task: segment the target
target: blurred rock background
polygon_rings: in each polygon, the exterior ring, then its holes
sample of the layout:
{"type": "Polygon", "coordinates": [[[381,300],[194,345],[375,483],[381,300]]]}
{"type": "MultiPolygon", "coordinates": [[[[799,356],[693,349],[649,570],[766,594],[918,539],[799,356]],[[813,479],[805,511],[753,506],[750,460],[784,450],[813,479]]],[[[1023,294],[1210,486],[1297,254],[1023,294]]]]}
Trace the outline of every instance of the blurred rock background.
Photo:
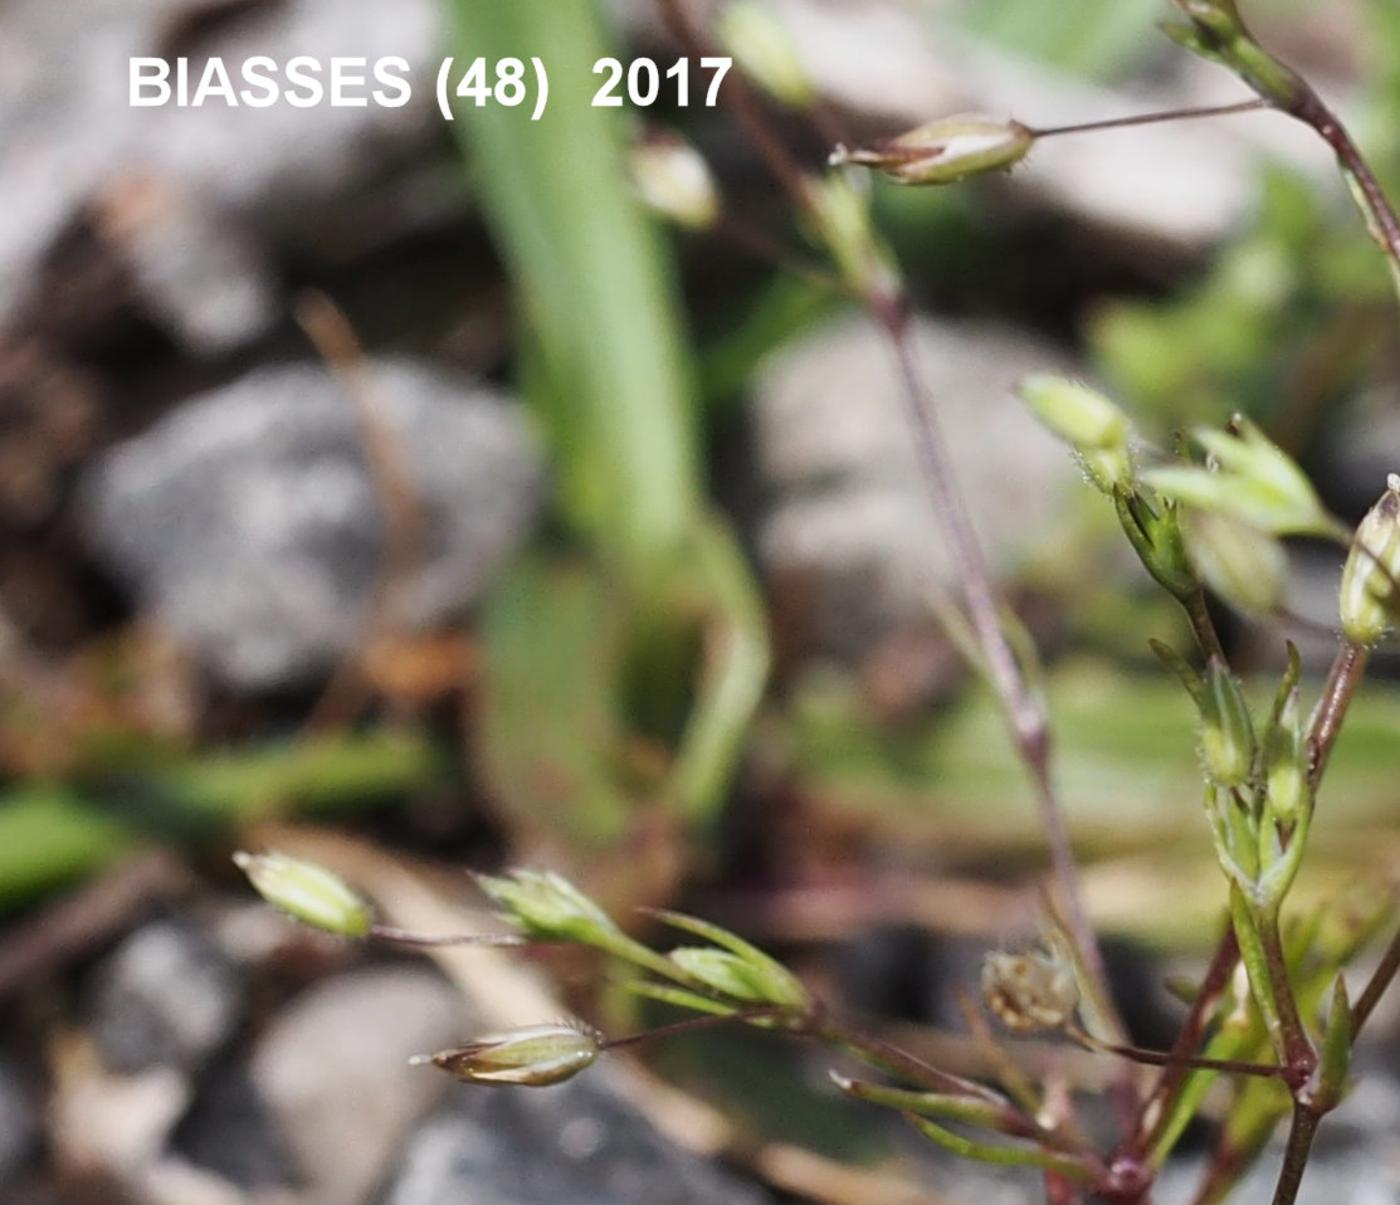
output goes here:
{"type": "MultiPolygon", "coordinates": [[[[997,717],[935,622],[928,583],[950,584],[875,335],[837,299],[710,236],[644,230],[641,278],[582,282],[558,263],[559,293],[582,348],[616,350],[632,393],[539,355],[551,322],[517,307],[530,273],[507,253],[487,131],[446,127],[430,83],[457,19],[448,0],[11,0],[0,8],[0,1177],[3,1201],[250,1205],[563,1205],[1036,1200],[1036,1184],[947,1164],[902,1132],[830,1098],[822,1060],[735,1039],[676,1044],[549,1094],[504,1097],[453,1086],[406,1060],[491,1027],[579,1010],[626,1030],[641,1021],[567,957],[537,970],[479,951],[426,960],[371,955],[295,930],[252,900],[227,862],[237,844],[304,849],[356,879],[397,922],[448,932],[480,923],[465,870],[547,860],[572,872],[618,911],[677,901],[772,947],[817,984],[959,1071],[983,1071],[950,1000],[986,948],[1032,934],[1041,843],[997,717]],[[246,56],[403,56],[411,65],[415,100],[401,108],[130,109],[125,102],[128,55],[246,56]]],[[[1064,792],[1137,1039],[1165,1045],[1180,1009],[1157,984],[1202,955],[1222,897],[1200,819],[1188,705],[1147,654],[1146,638],[1180,633],[1066,459],[1010,396],[1021,374],[1050,367],[1101,381],[1154,437],[1245,409],[1304,461],[1337,511],[1356,518],[1400,465],[1396,329],[1388,281],[1319,147],[1279,118],[1251,115],[1049,144],[1012,176],[939,192],[879,191],[876,204],[919,301],[918,339],[976,522],[1013,603],[1045,652],[1064,792]]],[[[1237,98],[1237,86],[1156,36],[1159,0],[773,0],[818,89],[846,130],[873,136],[968,107],[1047,124],[1237,98]]],[[[1400,184],[1400,37],[1389,0],[1253,0],[1259,33],[1337,98],[1389,181],[1400,184]]],[[[1305,900],[1400,867],[1400,693],[1384,658],[1337,755],[1305,900]]],[[[1400,1194],[1394,1009],[1374,1030],[1371,1077],[1326,1135],[1315,1167],[1317,1200],[1385,1202],[1400,1194]]],[[[802,245],[756,158],[724,113],[666,108],[649,116],[695,140],[744,214],[802,245]]],[[[648,0],[606,5],[619,45],[669,62],[677,53],[648,0]]],[[[1339,557],[1298,548],[1294,608],[1327,625],[1339,557]]],[[[568,187],[540,201],[562,239],[614,194],[568,187]]],[[[1262,675],[1280,662],[1280,632],[1228,625],[1236,662],[1262,675]]],[[[1202,1128],[1160,1196],[1185,1201],[1209,1137],[1202,1128]]],[[[830,146],[790,113],[784,128],[814,171],[830,146]]],[[[1292,634],[1317,670],[1332,643],[1305,628],[1292,634]]],[[[1075,1076],[1091,1088],[1104,1060],[1074,1054],[1075,1076]]]]}

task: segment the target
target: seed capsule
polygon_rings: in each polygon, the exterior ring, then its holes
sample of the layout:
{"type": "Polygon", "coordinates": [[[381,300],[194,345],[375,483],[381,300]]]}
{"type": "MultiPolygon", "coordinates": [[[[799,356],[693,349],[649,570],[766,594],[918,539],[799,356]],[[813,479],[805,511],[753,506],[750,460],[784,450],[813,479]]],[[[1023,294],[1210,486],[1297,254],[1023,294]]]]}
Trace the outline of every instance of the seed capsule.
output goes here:
{"type": "Polygon", "coordinates": [[[996,951],[984,958],[981,980],[983,995],[990,1008],[1010,1030],[1026,1033],[1057,1029],[1069,1022],[1078,1006],[1079,992],[1073,972],[1065,962],[1043,953],[1033,952],[1018,954],[996,951]]]}
{"type": "Polygon", "coordinates": [[[1400,475],[1390,475],[1387,491],[1359,525],[1342,575],[1339,600],[1340,617],[1344,635],[1354,643],[1369,646],[1379,641],[1393,627],[1400,598],[1396,583],[1400,570],[1400,475]]]}
{"type": "Polygon", "coordinates": [[[562,1083],[586,1069],[596,1061],[603,1049],[601,1036],[591,1029],[559,1023],[536,1025],[481,1037],[460,1048],[412,1059],[414,1065],[434,1064],[465,1082],[494,1085],[541,1087],[562,1083]]]}
{"type": "Polygon", "coordinates": [[[338,876],[318,865],[277,853],[253,854],[241,851],[233,854],[233,861],[247,876],[252,886],[265,900],[294,918],[312,927],[344,937],[359,938],[367,935],[373,923],[373,913],[367,901],[353,890],[338,876]]]}
{"type": "Polygon", "coordinates": [[[1036,138],[1032,130],[1018,122],[969,114],[935,121],[869,149],[838,148],[831,158],[834,166],[849,163],[872,167],[898,183],[909,185],[935,185],[961,182],[966,178],[1013,166],[1028,154],[1036,138]]]}

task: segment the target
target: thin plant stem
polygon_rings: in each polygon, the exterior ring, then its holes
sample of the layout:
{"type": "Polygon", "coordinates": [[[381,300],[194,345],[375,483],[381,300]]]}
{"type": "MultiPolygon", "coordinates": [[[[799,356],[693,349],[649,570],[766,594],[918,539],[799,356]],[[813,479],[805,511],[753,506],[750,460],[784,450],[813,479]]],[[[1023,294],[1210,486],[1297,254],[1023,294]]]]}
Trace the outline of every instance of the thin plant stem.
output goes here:
{"type": "Polygon", "coordinates": [[[1256,916],[1259,937],[1269,974],[1271,996],[1277,1012],[1286,1064],[1283,1077],[1295,1093],[1301,1091],[1308,1081],[1317,1064],[1317,1054],[1301,1018],[1291,983],[1287,959],[1282,940],[1277,909],[1271,908],[1256,916]]]}
{"type": "Polygon", "coordinates": [[[393,944],[429,948],[462,947],[520,947],[533,944],[523,937],[515,935],[430,935],[376,923],[370,928],[369,935],[373,939],[393,944]]]}
{"type": "Polygon", "coordinates": [[[828,1042],[846,1049],[864,1061],[912,1083],[920,1084],[934,1091],[974,1096],[999,1105],[1004,1104],[1004,1098],[979,1083],[941,1070],[877,1036],[842,1022],[826,1020],[816,1029],[816,1035],[828,1042]]]}
{"type": "Polygon", "coordinates": [[[1210,614],[1204,590],[1199,588],[1182,602],[1182,606],[1185,611],[1193,632],[1202,652],[1207,659],[1216,658],[1223,662],[1227,661],[1216,627],[1210,614]]]}
{"type": "MultiPolygon", "coordinates": [[[[933,406],[909,336],[909,305],[903,294],[866,296],[867,306],[889,338],[898,367],[907,412],[916,440],[918,461],[957,570],[971,621],[983,651],[988,677],[1006,715],[1016,748],[1031,777],[1050,854],[1051,872],[1077,952],[1092,981],[1098,1013],[1113,1034],[1125,1033],[1110,994],[1103,956],[1085,908],[1066,823],[1049,773],[1050,739],[1044,708],[1028,687],[1001,620],[1000,610],[986,562],[949,464],[933,406]]],[[[767,121],[753,91],[742,76],[734,72],[724,90],[727,103],[773,175],[802,212],[811,212],[812,200],[801,169],[767,121]]],[[[657,0],[669,26],[689,55],[704,56],[712,49],[680,0],[657,0]]]]}
{"type": "Polygon", "coordinates": [[[1363,677],[1369,660],[1370,651],[1362,646],[1347,642],[1334,659],[1321,697],[1312,717],[1308,739],[1310,752],[1309,769],[1310,784],[1315,792],[1320,784],[1329,758],[1341,731],[1349,706],[1363,677]]]}
{"type": "Polygon", "coordinates": [[[776,1007],[759,1007],[739,1010],[725,1014],[715,1014],[689,1018],[666,1025],[617,1038],[604,1040],[602,1050],[611,1051],[636,1046],[646,1042],[665,1039],[708,1030],[728,1025],[781,1016],[786,1011],[776,1007]]]}
{"type": "Polygon", "coordinates": [[[890,339],[898,363],[908,415],[923,476],[955,562],[971,622],[983,652],[988,677],[1002,705],[1019,754],[1031,777],[1050,854],[1052,875],[1069,934],[1100,998],[1093,1003],[1114,1032],[1123,1033],[1108,992],[1105,963],[1083,901],[1067,825],[1053,786],[1050,770],[1051,744],[1047,718],[1040,700],[1030,691],[1003,624],[985,558],[970,521],[950,463],[932,400],[927,394],[903,311],[892,305],[877,313],[890,339]]]}
{"type": "Polygon", "coordinates": [[[1219,106],[1183,108],[1046,128],[1027,127],[1033,136],[1038,139],[1083,133],[1097,132],[1187,120],[1218,117],[1273,108],[1269,102],[1261,98],[1219,106]]]}
{"type": "Polygon", "coordinates": [[[1351,1026],[1354,1040],[1369,1019],[1384,994],[1400,971],[1400,933],[1396,933],[1371,978],[1353,1007],[1351,1026]]]}
{"type": "Polygon", "coordinates": [[[1268,1078],[1281,1078],[1286,1070],[1283,1066],[1244,1060],[1220,1059],[1190,1055],[1180,1056],[1172,1052],[1155,1051],[1135,1046],[1102,1042],[1081,1030],[1071,1027],[1066,1030],[1067,1036],[1086,1049],[1098,1053],[1110,1054],[1146,1065],[1161,1067],[1180,1065],[1189,1070],[1208,1070],[1229,1074],[1268,1078]]]}
{"type": "Polygon", "coordinates": [[[1400,219],[1372,169],[1344,125],[1310,85],[1299,78],[1300,89],[1297,100],[1288,113],[1313,128],[1332,148],[1360,206],[1366,214],[1371,232],[1390,264],[1392,272],[1400,286],[1400,219]]]}
{"type": "Polygon", "coordinates": [[[1321,1115],[1302,1104],[1295,1103],[1283,1164],[1273,1200],[1273,1205],[1293,1205],[1297,1198],[1321,1115]]]}
{"type": "Polygon", "coordinates": [[[1186,1060],[1201,1046],[1210,1022],[1226,990],[1239,958],[1239,950],[1233,926],[1227,923],[1186,1019],[1170,1051],[1173,1056],[1144,1105],[1130,1150],[1140,1157],[1152,1149],[1171,1117],[1171,1109],[1189,1077],[1191,1068],[1186,1060]]]}

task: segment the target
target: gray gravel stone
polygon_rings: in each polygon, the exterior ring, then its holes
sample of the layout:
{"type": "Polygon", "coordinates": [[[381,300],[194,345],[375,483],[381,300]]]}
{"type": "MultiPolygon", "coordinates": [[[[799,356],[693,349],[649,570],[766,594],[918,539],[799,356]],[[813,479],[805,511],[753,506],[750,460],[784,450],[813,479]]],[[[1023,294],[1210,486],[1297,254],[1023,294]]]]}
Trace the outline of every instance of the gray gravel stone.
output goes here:
{"type": "Polygon", "coordinates": [[[244,988],[240,971],[197,929],[177,921],[160,921],[147,924],[128,937],[98,969],[92,1004],[92,1033],[110,1069],[131,1075],[160,1065],[191,1069],[228,1040],[239,1020],[244,988]]]}
{"type": "Polygon", "coordinates": [[[537,1090],[456,1089],[448,1103],[413,1135],[379,1205],[598,1205],[757,1205],[770,1199],[756,1187],[674,1146],[618,1091],[605,1067],[599,1067],[562,1086],[537,1090]]]}
{"type": "MultiPolygon", "coordinates": [[[[771,506],[761,533],[761,555],[770,577],[795,581],[811,613],[816,641],[835,653],[856,654],[893,628],[928,618],[927,582],[954,583],[954,572],[916,463],[895,369],[885,338],[865,320],[838,320],[779,353],[760,376],[756,401],[757,454],[771,506]]],[[[1004,327],[921,320],[914,338],[968,508],[996,568],[1009,569],[1019,556],[1054,538],[1061,500],[1076,483],[1076,472],[1067,451],[1038,425],[1012,391],[1029,372],[1073,371],[1059,350],[1004,327]]]]}
{"type": "MultiPolygon", "coordinates": [[[[321,243],[331,214],[346,229],[357,191],[386,179],[411,177],[401,169],[443,136],[433,100],[433,71],[443,37],[440,6],[432,0],[288,0],[247,6],[235,18],[213,22],[173,52],[193,57],[195,73],[214,55],[234,69],[252,54],[278,59],[400,56],[408,63],[413,97],[405,106],[227,107],[131,107],[128,102],[128,59],[168,52],[172,32],[223,6],[206,0],[86,0],[79,6],[43,0],[8,0],[0,9],[0,196],[0,334],[23,317],[40,263],[62,233],[95,202],[105,232],[131,266],[139,289],[174,336],[195,351],[222,350],[258,335],[277,314],[266,252],[273,242],[321,243]],[[112,221],[113,201],[131,183],[167,198],[150,222],[112,221]]],[[[380,224],[411,216],[402,207],[377,205],[380,224]]]]}
{"type": "MultiPolygon", "coordinates": [[[[366,435],[354,403],[324,369],[308,365],[263,369],[181,407],[150,431],[103,456],[86,490],[85,522],[97,550],[134,588],[140,602],[194,649],[217,675],[239,688],[269,688],[304,682],[334,664],[361,638],[385,560],[384,503],[366,452],[366,435]]],[[[526,534],[543,488],[540,458],[522,412],[487,386],[419,363],[388,359],[375,364],[371,386],[377,418],[410,484],[421,523],[413,572],[397,596],[396,627],[427,626],[454,616],[471,603],[526,534]]]]}
{"type": "Polygon", "coordinates": [[[462,1039],[464,1027],[460,997],[444,980],[426,969],[397,966],[356,971],[327,981],[299,997],[260,1038],[251,1062],[251,1081],[268,1109],[291,1159],[298,1182],[306,1185],[306,1201],[318,1205],[349,1205],[366,1199],[410,1126],[435,1103],[451,1082],[436,1069],[409,1067],[410,1056],[449,1047],[462,1039]]]}

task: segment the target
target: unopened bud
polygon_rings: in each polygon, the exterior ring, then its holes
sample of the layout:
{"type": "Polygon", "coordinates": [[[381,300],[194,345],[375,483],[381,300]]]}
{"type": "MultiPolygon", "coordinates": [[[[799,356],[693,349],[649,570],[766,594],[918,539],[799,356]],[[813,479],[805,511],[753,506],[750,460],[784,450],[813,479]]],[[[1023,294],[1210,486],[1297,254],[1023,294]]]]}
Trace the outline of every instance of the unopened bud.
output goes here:
{"type": "Polygon", "coordinates": [[[1234,0],[1178,0],[1179,6],[1192,21],[1205,32],[1217,38],[1231,38],[1243,33],[1243,26],[1234,0]]]}
{"type": "Polygon", "coordinates": [[[1277,823],[1295,824],[1305,806],[1310,805],[1310,788],[1308,782],[1309,757],[1298,706],[1298,693],[1295,686],[1290,692],[1275,724],[1270,728],[1265,744],[1264,758],[1267,808],[1277,823]]]}
{"type": "Polygon", "coordinates": [[[823,179],[810,181],[807,188],[808,217],[813,227],[812,233],[829,253],[845,283],[857,294],[866,298],[891,297],[899,293],[899,274],[891,253],[874,228],[867,191],[858,189],[844,173],[835,173],[823,179]]]}
{"type": "Polygon", "coordinates": [[[601,1035],[585,1027],[559,1023],[531,1026],[481,1037],[460,1048],[417,1057],[410,1061],[415,1065],[434,1064],[462,1081],[481,1084],[537,1087],[552,1086],[570,1079],[593,1064],[603,1051],[601,1035]]]}
{"type": "Polygon", "coordinates": [[[787,968],[767,954],[732,932],[702,919],[666,910],[654,910],[650,914],[671,926],[713,942],[715,947],[683,947],[672,951],[668,957],[694,980],[712,991],[740,1001],[773,1005],[780,1008],[802,1010],[810,1007],[811,1002],[803,985],[787,968]]]}
{"type": "Polygon", "coordinates": [[[1329,1108],[1339,1103],[1345,1093],[1350,1072],[1354,1037],[1349,997],[1344,976],[1339,973],[1334,982],[1330,1007],[1321,1048],[1317,1075],[1319,1104],[1329,1108]]]}
{"type": "Polygon", "coordinates": [[[634,186],[643,203],[660,216],[686,229],[703,230],[713,226],[719,216],[721,207],[718,191],[706,161],[694,147],[675,135],[658,132],[649,136],[636,145],[631,152],[630,165],[634,186]]]}
{"type": "Polygon", "coordinates": [[[1212,658],[1206,670],[1200,739],[1202,758],[1207,773],[1213,782],[1226,788],[1243,785],[1248,779],[1254,762],[1255,742],[1252,721],[1239,682],[1219,658],[1212,658]]]}
{"type": "Polygon", "coordinates": [[[1127,441],[1130,429],[1127,417],[1112,401],[1087,386],[1069,379],[1046,374],[1037,374],[1026,378],[1020,384],[1019,393],[1040,420],[1056,435],[1070,444],[1100,449],[1119,447],[1127,441]]]}
{"type": "Polygon", "coordinates": [[[1157,582],[1178,599],[1186,601],[1199,591],[1199,580],[1187,554],[1179,506],[1162,499],[1151,500],[1142,493],[1130,488],[1115,488],[1113,495],[1122,528],[1144,566],[1157,582]]]}
{"type": "Polygon", "coordinates": [[[1288,565],[1286,552],[1278,540],[1266,533],[1226,515],[1199,511],[1187,512],[1183,519],[1183,533],[1188,557],[1197,574],[1216,595],[1237,610],[1250,614],[1266,614],[1276,611],[1283,603],[1288,565]]]}
{"type": "Polygon", "coordinates": [[[304,924],[342,937],[361,938],[368,934],[373,924],[373,913],[367,901],[354,891],[338,876],[318,865],[277,853],[252,854],[240,851],[233,854],[233,861],[247,876],[252,886],[266,901],[304,924]]]}
{"type": "Polygon", "coordinates": [[[1336,535],[1339,525],[1323,506],[1309,480],[1293,459],[1264,435],[1256,425],[1241,416],[1235,416],[1230,433],[1201,427],[1192,434],[1214,461],[1213,467],[1173,465],[1145,471],[1142,478],[1164,496],[1203,510],[1226,515],[1275,535],[1336,535]]]}
{"type": "Polygon", "coordinates": [[[1342,576],[1339,599],[1341,624],[1346,637],[1354,643],[1369,646],[1380,640],[1394,624],[1400,601],[1395,578],[1400,574],[1400,475],[1390,475],[1387,491],[1362,521],[1356,532],[1342,576]]]}
{"type": "Polygon", "coordinates": [[[623,936],[609,916],[595,903],[559,874],[549,871],[514,870],[509,877],[477,876],[477,883],[499,908],[502,916],[517,926],[526,936],[543,941],[564,941],[606,947],[623,936]]]}
{"type": "Polygon", "coordinates": [[[715,30],[718,38],[746,75],[769,95],[781,104],[794,109],[806,109],[814,103],[817,93],[794,47],[788,30],[764,5],[748,0],[735,0],[722,10],[715,22],[715,30]]]}
{"type": "Polygon", "coordinates": [[[1036,138],[1031,130],[1018,122],[968,114],[935,121],[868,149],[850,150],[840,146],[831,156],[833,167],[849,163],[874,168],[898,183],[909,185],[936,185],[960,182],[968,178],[1013,166],[1027,156],[1036,138]]]}
{"type": "Polygon", "coordinates": [[[981,980],[983,995],[989,1007],[1010,1030],[1025,1033],[1061,1028],[1071,1020],[1079,1002],[1078,986],[1072,969],[1062,960],[1043,953],[1033,952],[1018,954],[994,951],[984,958],[981,980]]]}

